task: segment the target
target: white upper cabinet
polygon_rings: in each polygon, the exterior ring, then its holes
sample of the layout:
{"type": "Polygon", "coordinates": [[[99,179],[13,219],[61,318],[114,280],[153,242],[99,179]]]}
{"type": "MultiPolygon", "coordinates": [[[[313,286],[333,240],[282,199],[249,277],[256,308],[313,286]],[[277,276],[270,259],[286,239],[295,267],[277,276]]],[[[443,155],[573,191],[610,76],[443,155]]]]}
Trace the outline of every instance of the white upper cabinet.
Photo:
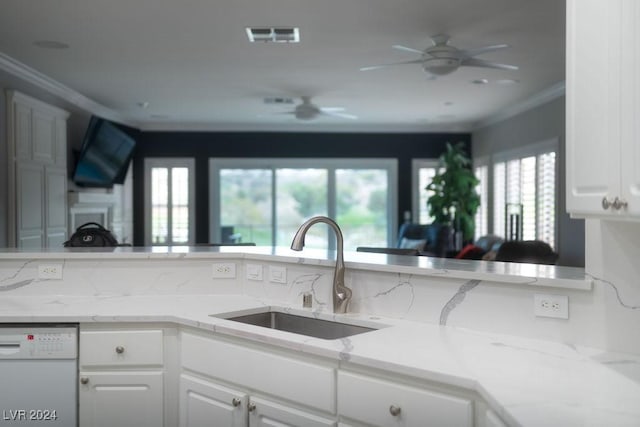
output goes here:
{"type": "Polygon", "coordinates": [[[45,247],[61,247],[67,236],[67,170],[66,166],[67,150],[67,112],[15,91],[7,91],[8,133],[8,167],[9,191],[8,216],[9,246],[34,249],[45,247]]]}
{"type": "Polygon", "coordinates": [[[637,118],[640,112],[640,32],[635,24],[640,18],[640,2],[633,0],[567,0],[567,132],[566,136],[567,176],[567,211],[574,216],[628,219],[640,219],[640,124],[637,118]]]}

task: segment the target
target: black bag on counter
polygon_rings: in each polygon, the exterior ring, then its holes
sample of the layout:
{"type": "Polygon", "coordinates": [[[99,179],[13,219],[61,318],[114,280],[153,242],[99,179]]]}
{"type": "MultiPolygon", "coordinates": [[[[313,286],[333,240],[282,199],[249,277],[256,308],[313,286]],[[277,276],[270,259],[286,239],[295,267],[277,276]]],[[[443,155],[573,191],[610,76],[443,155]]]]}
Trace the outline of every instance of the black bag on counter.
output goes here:
{"type": "Polygon", "coordinates": [[[77,228],[68,241],[64,242],[64,247],[111,247],[118,246],[117,240],[111,232],[98,223],[92,222],[88,222],[77,228]]]}

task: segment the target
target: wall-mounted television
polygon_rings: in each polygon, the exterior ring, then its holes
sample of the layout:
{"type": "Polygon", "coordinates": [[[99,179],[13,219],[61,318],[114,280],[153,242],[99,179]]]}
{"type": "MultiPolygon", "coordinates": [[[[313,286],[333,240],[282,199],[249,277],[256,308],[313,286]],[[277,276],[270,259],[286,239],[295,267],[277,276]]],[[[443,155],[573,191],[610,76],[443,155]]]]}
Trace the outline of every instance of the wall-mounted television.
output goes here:
{"type": "Polygon", "coordinates": [[[85,134],[72,179],[78,186],[110,188],[115,184],[120,184],[124,182],[129,164],[131,160],[136,143],[133,138],[108,120],[92,116],[85,134]]]}

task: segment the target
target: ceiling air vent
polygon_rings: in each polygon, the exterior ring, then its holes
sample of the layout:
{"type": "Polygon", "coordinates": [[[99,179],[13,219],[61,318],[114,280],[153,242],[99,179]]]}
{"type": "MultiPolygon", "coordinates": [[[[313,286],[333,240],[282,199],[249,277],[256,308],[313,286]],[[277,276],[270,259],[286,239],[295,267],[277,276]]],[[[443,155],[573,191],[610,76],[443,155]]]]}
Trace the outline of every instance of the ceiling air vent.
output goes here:
{"type": "Polygon", "coordinates": [[[250,42],[264,42],[287,43],[298,43],[300,40],[299,33],[299,29],[294,27],[249,27],[245,29],[250,42]]]}
{"type": "Polygon", "coordinates": [[[294,104],[294,100],[292,98],[274,97],[267,97],[263,99],[265,104],[286,105],[290,105],[294,104]]]}

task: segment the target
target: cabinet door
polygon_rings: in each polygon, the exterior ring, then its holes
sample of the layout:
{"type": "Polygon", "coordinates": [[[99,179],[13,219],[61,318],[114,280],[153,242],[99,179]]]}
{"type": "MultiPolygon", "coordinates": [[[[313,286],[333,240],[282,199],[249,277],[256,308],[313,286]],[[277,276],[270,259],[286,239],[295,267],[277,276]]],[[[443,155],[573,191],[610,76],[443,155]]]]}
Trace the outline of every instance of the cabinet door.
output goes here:
{"type": "Polygon", "coordinates": [[[236,427],[241,427],[246,425],[248,395],[245,393],[235,390],[185,374],[180,375],[180,397],[179,407],[181,427],[215,427],[219,426],[236,427]]]}
{"type": "Polygon", "coordinates": [[[157,427],[163,425],[163,372],[80,372],[79,401],[79,424],[83,427],[157,427]]]}
{"type": "Polygon", "coordinates": [[[359,422],[377,426],[408,426],[435,427],[444,426],[469,427],[473,425],[473,404],[470,399],[454,396],[447,393],[429,390],[353,373],[338,372],[338,413],[342,416],[359,422]]]}
{"type": "Polygon", "coordinates": [[[47,247],[62,247],[67,235],[67,195],[66,188],[67,178],[66,169],[56,168],[47,166],[45,169],[45,177],[46,197],[45,201],[46,207],[46,211],[45,224],[47,247]]]}
{"type": "Polygon", "coordinates": [[[603,209],[601,201],[605,198],[612,200],[620,194],[620,128],[621,60],[623,45],[620,30],[620,0],[567,0],[567,31],[566,148],[567,212],[575,214],[619,215],[614,209],[603,209]]]}
{"type": "Polygon", "coordinates": [[[14,105],[14,151],[17,160],[31,160],[32,155],[31,140],[31,108],[22,104],[16,102],[14,105]]]}
{"type": "Polygon", "coordinates": [[[637,24],[640,19],[640,3],[636,0],[623,0],[622,5],[622,23],[620,29],[625,45],[624,49],[627,54],[622,56],[622,70],[623,74],[621,79],[623,90],[621,94],[622,100],[621,122],[622,130],[621,155],[621,187],[620,192],[621,196],[628,204],[624,211],[629,215],[640,216],[640,122],[638,118],[640,114],[640,54],[640,29],[637,24]]]}
{"type": "Polygon", "coordinates": [[[53,164],[55,160],[56,138],[56,119],[53,115],[34,109],[32,112],[32,138],[33,160],[37,160],[49,164],[53,164]]]}
{"type": "Polygon", "coordinates": [[[316,427],[337,426],[336,421],[322,417],[297,409],[256,397],[251,397],[250,404],[249,427],[295,427],[299,426],[310,427],[316,427]]]}
{"type": "Polygon", "coordinates": [[[16,215],[17,219],[16,242],[18,248],[39,249],[45,247],[44,234],[44,170],[43,166],[31,163],[18,162],[16,166],[16,215]]]}

